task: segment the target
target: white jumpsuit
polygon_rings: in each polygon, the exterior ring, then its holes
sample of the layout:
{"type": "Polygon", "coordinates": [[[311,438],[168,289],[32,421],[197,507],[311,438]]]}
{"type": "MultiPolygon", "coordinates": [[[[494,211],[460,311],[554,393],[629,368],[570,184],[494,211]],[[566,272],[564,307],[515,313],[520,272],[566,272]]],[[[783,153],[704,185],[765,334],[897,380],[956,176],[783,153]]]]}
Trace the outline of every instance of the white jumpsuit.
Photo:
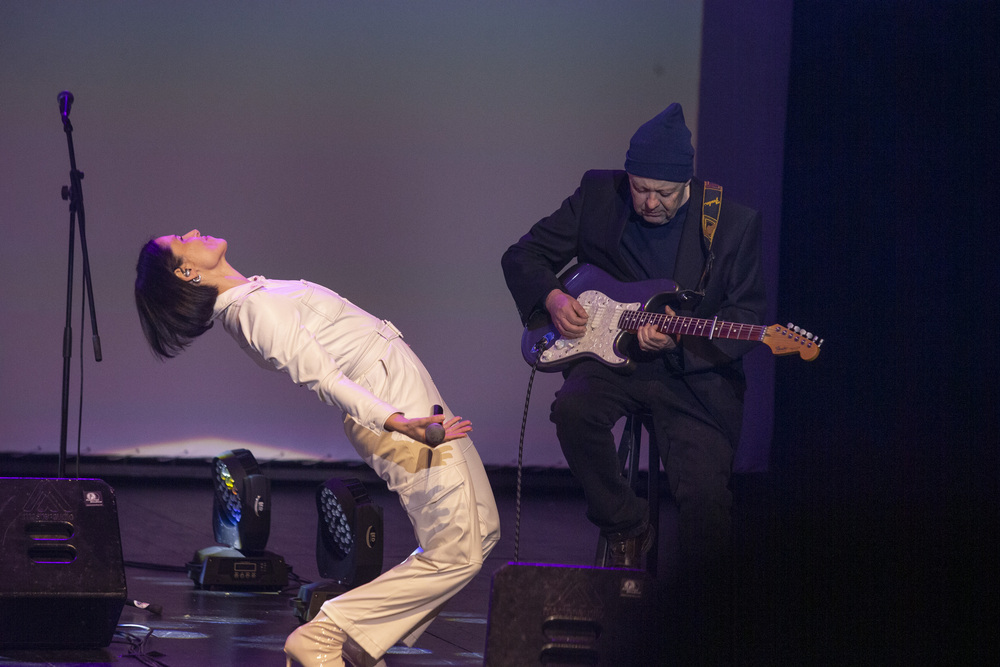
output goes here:
{"type": "Polygon", "coordinates": [[[280,281],[254,276],[249,283],[223,292],[215,303],[215,316],[248,354],[266,368],[287,372],[293,381],[314,391],[322,401],[342,409],[346,434],[360,456],[398,496],[414,528],[418,547],[409,557],[374,580],[326,602],[321,609],[372,657],[378,659],[399,640],[411,647],[448,599],[473,579],[499,538],[499,516],[486,473],[471,439],[466,437],[431,448],[383,427],[385,420],[397,411],[411,417],[430,415],[433,404],[444,406],[446,418],[452,415],[425,368],[391,323],[378,319],[329,289],[306,281],[280,281]]]}

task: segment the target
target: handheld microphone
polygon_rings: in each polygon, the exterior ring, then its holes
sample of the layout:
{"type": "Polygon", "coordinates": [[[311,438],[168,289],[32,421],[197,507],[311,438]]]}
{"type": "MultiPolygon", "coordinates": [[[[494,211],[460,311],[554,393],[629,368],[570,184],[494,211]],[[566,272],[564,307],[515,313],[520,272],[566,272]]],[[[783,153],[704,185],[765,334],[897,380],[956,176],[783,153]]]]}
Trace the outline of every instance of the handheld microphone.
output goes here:
{"type": "MultiPolygon", "coordinates": [[[[445,430],[442,424],[435,422],[427,426],[425,430],[425,437],[429,445],[433,447],[442,443],[445,437],[445,430]]],[[[443,410],[442,406],[435,404],[432,410],[432,414],[437,415],[443,414],[443,410]]]]}
{"type": "Polygon", "coordinates": [[[63,91],[58,94],[57,98],[59,103],[60,112],[63,118],[68,118],[74,98],[71,92],[67,91],[63,91]]]}

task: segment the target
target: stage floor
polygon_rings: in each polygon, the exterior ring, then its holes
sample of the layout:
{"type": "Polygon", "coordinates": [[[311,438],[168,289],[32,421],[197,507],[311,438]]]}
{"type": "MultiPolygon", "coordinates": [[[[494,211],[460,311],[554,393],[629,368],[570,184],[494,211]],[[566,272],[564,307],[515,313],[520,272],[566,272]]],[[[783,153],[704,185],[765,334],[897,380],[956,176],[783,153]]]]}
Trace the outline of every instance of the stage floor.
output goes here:
{"type": "MultiPolygon", "coordinates": [[[[280,592],[207,591],[197,588],[183,569],[198,550],[214,545],[211,521],[212,489],[207,462],[204,479],[104,478],[115,493],[129,599],[162,607],[161,615],[130,605],[124,606],[112,643],[101,649],[16,650],[0,649],[0,665],[145,665],[179,667],[284,665],[283,642],[300,623],[292,607],[302,582],[320,581],[315,556],[316,525],[315,480],[272,480],[272,519],[268,550],[283,557],[292,569],[294,582],[280,592]]],[[[502,521],[503,538],[473,582],[455,596],[413,648],[395,646],[385,658],[390,667],[458,665],[482,665],[486,648],[492,576],[510,561],[583,567],[593,565],[598,532],[585,518],[582,494],[565,471],[533,471],[524,477],[519,526],[513,471],[491,472],[502,521]]],[[[767,593],[767,552],[773,531],[768,493],[737,483],[736,521],[741,567],[751,576],[742,578],[737,601],[737,650],[752,662],[761,650],[773,657],[772,648],[756,644],[767,630],[766,609],[774,606],[773,592],[767,593]]],[[[386,568],[405,558],[415,546],[411,527],[396,498],[376,480],[349,470],[329,476],[360,477],[373,499],[384,511],[384,560],[386,568]]],[[[661,500],[660,579],[667,580],[677,557],[673,545],[677,519],[669,499],[661,500]]],[[[661,664],[654,653],[646,664],[661,664]]],[[[42,627],[48,619],[36,619],[42,627]]]]}

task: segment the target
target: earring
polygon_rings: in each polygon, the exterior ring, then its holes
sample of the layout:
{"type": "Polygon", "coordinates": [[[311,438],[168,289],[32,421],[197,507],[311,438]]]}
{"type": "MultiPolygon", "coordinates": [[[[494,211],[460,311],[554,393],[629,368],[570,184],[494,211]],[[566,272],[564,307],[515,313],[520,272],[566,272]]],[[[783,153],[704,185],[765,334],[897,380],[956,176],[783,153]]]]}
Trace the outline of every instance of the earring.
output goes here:
{"type": "Polygon", "coordinates": [[[191,269],[185,269],[183,270],[183,274],[185,277],[189,277],[191,273],[191,269]]]}
{"type": "Polygon", "coordinates": [[[196,284],[196,285],[201,283],[202,277],[203,276],[199,275],[192,279],[192,284],[196,284]]]}

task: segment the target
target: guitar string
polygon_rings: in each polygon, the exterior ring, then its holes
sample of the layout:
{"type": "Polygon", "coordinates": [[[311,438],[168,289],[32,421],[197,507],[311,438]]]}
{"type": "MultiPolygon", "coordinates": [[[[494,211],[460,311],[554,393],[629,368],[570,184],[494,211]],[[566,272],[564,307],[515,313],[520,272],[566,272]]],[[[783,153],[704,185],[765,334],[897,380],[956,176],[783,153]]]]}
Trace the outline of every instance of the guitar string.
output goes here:
{"type": "Polygon", "coordinates": [[[619,328],[628,331],[635,331],[640,326],[646,324],[655,324],[665,333],[676,333],[692,335],[701,335],[709,325],[716,324],[717,328],[713,337],[747,340],[761,340],[767,327],[743,323],[729,322],[715,322],[711,320],[695,318],[684,316],[671,316],[664,313],[655,313],[647,311],[630,310],[622,313],[619,319],[619,328]],[[670,324],[670,330],[665,330],[663,326],[670,324]]]}

